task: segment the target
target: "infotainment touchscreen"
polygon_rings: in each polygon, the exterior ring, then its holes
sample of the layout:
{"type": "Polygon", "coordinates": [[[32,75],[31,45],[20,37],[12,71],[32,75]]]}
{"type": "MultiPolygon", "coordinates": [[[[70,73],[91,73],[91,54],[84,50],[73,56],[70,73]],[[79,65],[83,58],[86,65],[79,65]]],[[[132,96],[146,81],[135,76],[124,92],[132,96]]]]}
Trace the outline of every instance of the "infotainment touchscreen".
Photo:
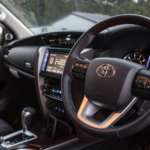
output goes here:
{"type": "Polygon", "coordinates": [[[66,62],[68,55],[62,54],[50,53],[46,68],[46,70],[44,71],[53,73],[62,74],[63,72],[64,66],[66,62]]]}

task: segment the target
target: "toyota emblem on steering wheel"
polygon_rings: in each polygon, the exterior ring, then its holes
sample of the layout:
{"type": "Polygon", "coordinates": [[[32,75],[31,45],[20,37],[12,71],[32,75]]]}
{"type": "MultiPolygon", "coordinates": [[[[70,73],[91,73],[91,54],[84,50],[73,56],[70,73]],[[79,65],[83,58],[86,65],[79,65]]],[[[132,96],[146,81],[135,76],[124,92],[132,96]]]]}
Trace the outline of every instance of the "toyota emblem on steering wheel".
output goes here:
{"type": "Polygon", "coordinates": [[[108,78],[114,76],[116,71],[115,70],[115,69],[112,65],[108,64],[101,64],[101,65],[97,67],[96,71],[97,75],[104,78],[108,78]]]}

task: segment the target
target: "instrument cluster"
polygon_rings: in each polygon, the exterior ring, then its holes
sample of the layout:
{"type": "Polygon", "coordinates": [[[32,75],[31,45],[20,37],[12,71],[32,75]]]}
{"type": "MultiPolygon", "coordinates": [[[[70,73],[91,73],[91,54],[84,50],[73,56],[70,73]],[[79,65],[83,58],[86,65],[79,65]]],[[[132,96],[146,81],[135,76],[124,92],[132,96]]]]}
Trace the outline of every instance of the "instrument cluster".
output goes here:
{"type": "Polygon", "coordinates": [[[148,57],[144,57],[146,56],[139,52],[133,52],[129,54],[126,55],[126,57],[125,55],[123,59],[126,60],[137,63],[143,66],[144,66],[147,70],[149,66],[149,60],[150,58],[148,57]]]}

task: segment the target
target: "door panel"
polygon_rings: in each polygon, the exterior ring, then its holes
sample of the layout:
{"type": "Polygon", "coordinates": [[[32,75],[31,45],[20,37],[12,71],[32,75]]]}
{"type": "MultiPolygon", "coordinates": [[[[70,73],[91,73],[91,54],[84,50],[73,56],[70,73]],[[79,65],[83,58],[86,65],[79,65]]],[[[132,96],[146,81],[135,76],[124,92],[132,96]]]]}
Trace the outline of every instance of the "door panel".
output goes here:
{"type": "Polygon", "coordinates": [[[0,118],[4,119],[7,122],[11,124],[14,124],[19,117],[20,115],[20,92],[17,86],[17,82],[14,77],[12,77],[10,73],[6,69],[3,63],[3,59],[4,53],[5,55],[6,48],[0,48],[0,118]]]}

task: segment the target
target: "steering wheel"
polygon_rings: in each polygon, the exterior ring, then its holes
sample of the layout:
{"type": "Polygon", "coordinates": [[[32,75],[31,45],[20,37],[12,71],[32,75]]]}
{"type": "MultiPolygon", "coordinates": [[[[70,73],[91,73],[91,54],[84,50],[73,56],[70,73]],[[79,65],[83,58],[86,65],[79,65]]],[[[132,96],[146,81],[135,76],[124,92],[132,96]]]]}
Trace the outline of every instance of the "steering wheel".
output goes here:
{"type": "Polygon", "coordinates": [[[119,15],[106,20],[99,23],[95,25],[90,29],[83,34],[73,47],[69,55],[65,65],[62,77],[61,89],[62,89],[63,102],[66,109],[67,113],[70,118],[79,128],[88,133],[94,136],[106,138],[110,138],[125,137],[133,134],[138,132],[146,127],[150,124],[150,108],[142,115],[136,119],[124,125],[120,126],[113,125],[120,120],[131,108],[137,101],[138,99],[137,97],[145,99],[150,99],[150,91],[145,89],[145,85],[150,77],[150,72],[140,65],[132,62],[121,59],[113,58],[97,58],[92,60],[82,59],[79,56],[82,50],[88,46],[92,41],[94,37],[102,31],[110,27],[115,25],[126,24],[134,24],[143,26],[150,29],[150,18],[138,15],[119,15]],[[84,97],[79,110],[75,107],[71,93],[71,83],[75,78],[81,80],[85,78],[84,87],[84,97]],[[101,108],[105,108],[106,110],[110,110],[113,112],[103,121],[99,121],[93,118],[93,115],[98,112],[101,108]]]}

